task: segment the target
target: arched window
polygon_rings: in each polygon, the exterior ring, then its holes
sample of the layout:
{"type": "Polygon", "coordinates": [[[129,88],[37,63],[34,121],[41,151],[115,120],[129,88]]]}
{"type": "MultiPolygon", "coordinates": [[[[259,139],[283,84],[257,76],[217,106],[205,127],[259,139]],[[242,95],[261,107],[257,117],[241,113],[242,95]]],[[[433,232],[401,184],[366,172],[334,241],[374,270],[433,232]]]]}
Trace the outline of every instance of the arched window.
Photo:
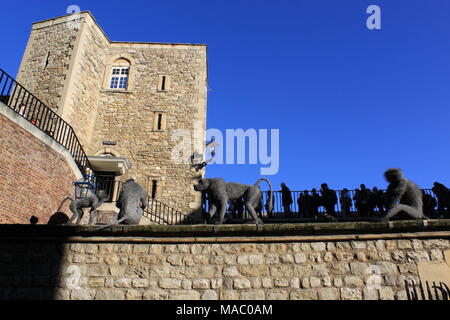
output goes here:
{"type": "Polygon", "coordinates": [[[130,62],[124,58],[120,58],[115,60],[111,69],[111,73],[109,85],[109,89],[120,90],[127,90],[128,88],[129,78],[130,62]]]}

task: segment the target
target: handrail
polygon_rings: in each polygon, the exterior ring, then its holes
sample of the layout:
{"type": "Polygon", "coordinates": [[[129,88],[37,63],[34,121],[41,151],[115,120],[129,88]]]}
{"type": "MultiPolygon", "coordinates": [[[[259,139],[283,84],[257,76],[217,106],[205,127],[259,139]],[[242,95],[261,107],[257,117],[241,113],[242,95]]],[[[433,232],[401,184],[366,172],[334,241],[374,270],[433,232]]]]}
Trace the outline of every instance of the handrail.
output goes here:
{"type": "Polygon", "coordinates": [[[408,300],[442,300],[446,301],[450,300],[450,290],[448,286],[443,282],[438,282],[434,281],[431,285],[429,281],[425,281],[426,289],[421,280],[418,284],[411,280],[405,280],[405,288],[407,295],[408,300]]]}
{"type": "Polygon", "coordinates": [[[155,223],[163,225],[187,225],[193,223],[193,219],[189,216],[153,198],[149,198],[147,207],[144,211],[144,215],[155,223]]]}
{"type": "MultiPolygon", "coordinates": [[[[343,208],[343,204],[341,195],[343,190],[331,190],[336,193],[337,202],[335,205],[335,211],[340,213],[345,212],[349,214],[354,214],[358,212],[358,202],[356,199],[356,190],[347,190],[349,198],[351,199],[350,205],[347,209],[343,208]]],[[[291,212],[297,213],[303,210],[299,207],[299,203],[305,205],[305,202],[301,203],[300,195],[304,194],[307,191],[310,196],[312,195],[312,190],[306,190],[304,191],[290,191],[291,197],[293,202],[290,206],[291,212]]],[[[283,201],[283,195],[281,191],[273,191],[273,212],[277,212],[279,213],[284,212],[283,201]]],[[[381,198],[375,196],[375,203],[371,204],[377,209],[383,209],[384,204],[381,198]]],[[[425,194],[431,196],[437,201],[437,197],[431,189],[421,189],[425,194]]],[[[268,197],[268,191],[263,191],[263,203],[266,204],[268,197]]],[[[374,200],[372,190],[367,189],[369,196],[370,203],[374,200]]],[[[325,208],[322,203],[318,207],[319,212],[326,212],[325,208]]],[[[383,195],[387,190],[379,189],[377,190],[383,195]]],[[[317,194],[322,200],[322,195],[319,189],[317,190],[317,194]]],[[[264,206],[262,211],[265,212],[264,206]]],[[[370,206],[368,202],[366,206],[370,206]]]]}
{"type": "Polygon", "coordinates": [[[81,144],[72,127],[57,114],[10,76],[10,75],[0,68],[0,101],[50,137],[69,151],[81,172],[88,168],[92,168],[89,160],[81,144]]]}
{"type": "MultiPolygon", "coordinates": [[[[169,206],[154,198],[153,199],[149,194],[147,202],[147,206],[144,210],[143,215],[150,220],[155,223],[161,225],[188,225],[194,223],[194,218],[174,208],[169,206]]],[[[122,182],[119,182],[116,193],[119,194],[122,186],[122,182]]],[[[107,186],[106,182],[102,183],[98,183],[98,185],[107,186]]],[[[101,177],[96,181],[101,181],[101,177]]],[[[113,182],[117,184],[117,181],[113,182]]],[[[104,189],[104,187],[101,188],[104,189]]]]}
{"type": "MultiPolygon", "coordinates": [[[[342,190],[331,190],[336,193],[337,202],[332,206],[335,212],[328,212],[324,205],[322,196],[320,190],[317,190],[315,200],[310,197],[304,198],[299,197],[307,191],[309,196],[313,195],[311,190],[300,191],[290,191],[292,202],[288,207],[290,212],[286,212],[286,208],[283,205],[283,193],[280,191],[273,191],[272,195],[273,207],[272,215],[267,212],[265,205],[268,201],[269,195],[269,191],[264,191],[262,201],[261,216],[266,217],[285,216],[303,218],[315,218],[318,213],[330,213],[334,214],[339,218],[355,218],[366,217],[375,215],[379,216],[387,211],[382,196],[386,190],[379,190],[380,195],[373,197],[373,192],[369,191],[369,197],[366,201],[365,205],[357,200],[356,194],[356,190],[347,190],[348,200],[342,198],[342,190]]],[[[435,203],[430,204],[424,197],[424,213],[427,215],[436,215],[440,213],[435,210],[438,206],[438,201],[437,197],[431,189],[422,189],[425,195],[434,199],[435,203]]],[[[247,218],[251,218],[245,207],[243,202],[230,206],[227,211],[238,217],[247,218]]],[[[208,212],[209,208],[209,204],[207,198],[203,198],[202,205],[203,212],[208,212]]]]}

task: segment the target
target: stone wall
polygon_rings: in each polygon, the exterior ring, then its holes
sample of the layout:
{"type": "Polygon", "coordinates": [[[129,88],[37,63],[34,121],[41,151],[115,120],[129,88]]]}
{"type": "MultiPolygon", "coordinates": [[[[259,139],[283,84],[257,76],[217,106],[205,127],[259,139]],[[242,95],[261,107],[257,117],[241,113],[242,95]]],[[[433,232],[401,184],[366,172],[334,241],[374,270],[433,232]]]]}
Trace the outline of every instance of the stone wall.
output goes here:
{"type": "Polygon", "coordinates": [[[2,171],[2,176],[0,184],[0,224],[14,223],[28,224],[31,216],[35,216],[39,219],[39,223],[47,223],[50,217],[57,209],[60,203],[65,197],[74,195],[72,182],[77,180],[80,173],[67,151],[39,130],[6,106],[0,102],[0,167],[2,171]]]}
{"type": "Polygon", "coordinates": [[[60,297],[75,299],[79,298],[100,299],[104,298],[123,299],[236,299],[244,300],[285,299],[299,300],[310,299],[352,300],[371,299],[391,300],[396,299],[405,299],[404,279],[418,280],[417,263],[425,261],[443,262],[443,249],[450,249],[449,240],[413,240],[321,242],[302,242],[286,244],[275,243],[257,244],[219,244],[169,245],[127,244],[123,245],[103,244],[73,244],[69,247],[63,269],[73,264],[81,268],[83,290],[77,291],[62,289],[58,291],[60,297]],[[367,290],[367,280],[370,276],[370,266],[377,266],[381,271],[383,279],[379,290],[367,290]]]}
{"type": "MultiPolygon", "coordinates": [[[[127,237],[106,233],[101,236],[83,236],[49,241],[23,238],[19,243],[0,238],[0,295],[3,299],[22,297],[75,300],[80,299],[115,299],[146,300],[171,299],[270,300],[281,299],[304,300],[308,299],[337,300],[403,300],[407,298],[404,283],[405,279],[419,281],[418,265],[422,263],[443,264],[445,251],[449,256],[450,244],[448,232],[420,234],[406,233],[372,235],[360,240],[350,240],[356,236],[314,236],[295,239],[278,236],[268,238],[234,237],[190,238],[188,232],[184,238],[182,229],[174,227],[164,227],[157,230],[140,228],[128,230],[131,235],[127,237]],[[177,231],[181,237],[154,238],[163,233],[177,231]],[[367,285],[377,283],[381,286],[371,290],[367,285]],[[375,279],[372,270],[380,277],[375,279]]],[[[196,226],[196,231],[210,229],[205,226],[196,226]]],[[[70,230],[59,230],[59,234],[70,234],[70,230]]],[[[41,229],[35,230],[34,235],[47,232],[41,229]]],[[[3,237],[9,232],[2,230],[3,237]]]]}
{"type": "Polygon", "coordinates": [[[72,126],[89,156],[98,156],[108,152],[118,157],[125,157],[132,163],[132,168],[122,180],[133,177],[144,187],[152,180],[157,180],[157,199],[185,213],[198,212],[201,202],[201,194],[193,190],[194,179],[203,175],[205,171],[197,172],[191,168],[190,158],[194,151],[203,152],[206,133],[207,59],[205,45],[119,42],[110,41],[89,12],[81,12],[77,25],[67,16],[34,23],[30,37],[18,75],[18,81],[47,104],[58,107],[58,114],[72,126]],[[126,59],[130,64],[130,69],[128,90],[112,90],[108,88],[112,66],[117,59],[126,59]],[[172,160],[172,154],[183,138],[178,136],[172,137],[179,129],[187,131],[189,151],[182,155],[182,164],[172,160]],[[164,112],[166,127],[160,131],[154,127],[157,112],[164,112]],[[168,91],[157,90],[160,75],[170,76],[168,91]],[[103,141],[116,141],[116,146],[103,146],[103,141]]]}
{"type": "MultiPolygon", "coordinates": [[[[87,149],[90,154],[96,154],[105,149],[102,145],[102,141],[116,141],[118,145],[111,147],[109,151],[131,160],[132,167],[125,178],[133,176],[143,185],[147,185],[149,179],[158,181],[157,199],[185,213],[189,213],[200,207],[200,194],[193,189],[194,179],[202,174],[190,168],[190,157],[194,151],[193,145],[195,125],[194,120],[198,120],[200,125],[205,125],[204,119],[198,119],[198,89],[201,84],[199,76],[206,60],[203,47],[177,47],[131,44],[116,44],[111,46],[110,55],[116,56],[125,51],[135,63],[135,73],[133,93],[104,90],[101,94],[99,109],[91,142],[87,149]],[[183,163],[176,163],[172,158],[172,153],[181,140],[172,140],[172,135],[179,129],[186,130],[191,140],[191,152],[184,154],[183,163]],[[167,92],[157,92],[158,73],[172,74],[172,88],[167,92]],[[156,131],[153,119],[158,111],[165,113],[167,118],[165,131],[156,131]]],[[[205,141],[203,132],[200,140],[205,141]]]]}
{"type": "Polygon", "coordinates": [[[76,42],[74,44],[74,55],[71,61],[71,72],[65,84],[65,93],[61,102],[61,117],[73,126],[76,133],[86,150],[91,142],[93,132],[97,130],[95,124],[100,105],[100,95],[107,56],[109,42],[102,33],[96,26],[95,21],[87,15],[83,15],[80,19],[81,30],[76,42]]]}
{"type": "Polygon", "coordinates": [[[68,27],[66,18],[59,21],[48,20],[33,25],[26,49],[17,76],[17,81],[21,84],[49,107],[56,111],[61,107],[61,99],[63,94],[64,88],[71,64],[70,63],[74,53],[73,51],[76,40],[79,34],[79,29],[68,27]]]}

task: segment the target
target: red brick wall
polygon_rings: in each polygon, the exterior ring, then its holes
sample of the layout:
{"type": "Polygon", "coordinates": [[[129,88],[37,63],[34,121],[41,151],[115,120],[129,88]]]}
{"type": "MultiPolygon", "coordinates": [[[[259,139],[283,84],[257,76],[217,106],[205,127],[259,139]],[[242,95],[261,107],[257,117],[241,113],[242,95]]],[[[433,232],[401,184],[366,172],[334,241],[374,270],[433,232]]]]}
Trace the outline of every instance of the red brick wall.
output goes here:
{"type": "Polygon", "coordinates": [[[73,187],[72,182],[77,179],[65,157],[35,137],[26,130],[4,116],[0,113],[0,224],[29,224],[30,216],[37,216],[39,224],[46,224],[51,216],[57,209],[62,199],[73,194],[73,187]]]}

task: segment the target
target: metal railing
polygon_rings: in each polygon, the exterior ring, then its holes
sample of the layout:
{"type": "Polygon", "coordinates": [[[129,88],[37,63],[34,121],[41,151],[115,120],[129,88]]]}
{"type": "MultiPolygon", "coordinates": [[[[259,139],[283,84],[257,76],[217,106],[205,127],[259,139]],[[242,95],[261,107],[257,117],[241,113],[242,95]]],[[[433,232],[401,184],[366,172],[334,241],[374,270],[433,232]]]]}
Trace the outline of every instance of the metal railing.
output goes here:
{"type": "MultiPolygon", "coordinates": [[[[288,207],[290,212],[286,212],[283,203],[283,196],[281,191],[273,191],[273,215],[268,215],[265,205],[268,201],[269,196],[267,191],[263,192],[261,218],[289,217],[304,218],[315,218],[318,213],[329,213],[325,208],[320,191],[317,190],[315,204],[311,198],[304,199],[300,199],[300,195],[304,194],[306,191],[291,191],[292,204],[288,207]]],[[[336,193],[337,203],[333,206],[334,210],[333,215],[338,218],[362,218],[372,216],[379,216],[386,212],[385,206],[380,198],[374,201],[373,198],[369,198],[367,203],[362,203],[356,200],[356,190],[348,190],[346,202],[341,198],[342,190],[332,190],[336,193]]],[[[240,209],[235,210],[235,217],[240,218],[247,219],[251,218],[241,202],[240,209]],[[239,213],[236,211],[242,211],[239,213]]],[[[425,215],[432,215],[437,214],[436,205],[431,208],[424,208],[425,215]]],[[[424,193],[432,197],[437,203],[437,198],[431,189],[423,189],[424,193]]],[[[207,212],[209,208],[208,199],[203,199],[203,211],[207,212]]],[[[231,204],[227,211],[231,215],[233,210],[231,204]]],[[[379,197],[386,191],[378,190],[382,193],[379,197]]],[[[311,196],[312,192],[308,190],[308,194],[311,196]]]]}
{"type": "Polygon", "coordinates": [[[149,198],[147,207],[144,211],[144,216],[148,218],[151,221],[161,225],[189,225],[194,223],[193,219],[189,216],[171,207],[170,207],[155,199],[149,198]]]}
{"type": "MultiPolygon", "coordinates": [[[[375,213],[380,213],[380,211],[385,211],[385,206],[381,199],[372,198],[372,192],[369,192],[369,196],[366,203],[358,203],[356,195],[356,190],[348,190],[348,202],[349,206],[344,207],[346,202],[341,198],[342,190],[333,190],[336,194],[337,202],[334,206],[334,211],[339,214],[354,215],[363,215],[367,210],[368,214],[375,213]]],[[[299,199],[301,194],[304,194],[304,191],[291,191],[291,195],[293,202],[290,206],[291,213],[301,213],[300,206],[302,205],[302,200],[299,207],[299,199]]],[[[273,208],[274,208],[273,212],[278,213],[284,213],[283,200],[282,192],[280,191],[273,192],[274,203],[273,208]]],[[[319,203],[318,212],[327,212],[323,204],[323,198],[318,190],[317,194],[320,198],[319,203]]],[[[436,196],[431,189],[422,189],[426,194],[431,196],[437,200],[436,196]]],[[[268,197],[268,192],[263,192],[263,203],[266,204],[268,197]]],[[[379,190],[384,196],[385,190],[379,190]]],[[[307,207],[310,203],[303,203],[303,205],[307,207]]],[[[309,195],[311,195],[312,191],[308,191],[309,195]]]]}
{"type": "Polygon", "coordinates": [[[4,71],[0,68],[0,101],[45,133],[69,151],[73,158],[79,169],[83,172],[85,168],[91,167],[87,156],[72,127],[53,111],[4,71]]]}
{"type": "Polygon", "coordinates": [[[119,181],[111,180],[109,176],[96,175],[96,193],[98,193],[98,191],[102,190],[107,193],[108,197],[108,198],[105,202],[107,203],[116,202],[118,198],[119,193],[122,186],[123,182],[119,181]]]}
{"type": "MultiPolygon", "coordinates": [[[[153,198],[149,195],[146,209],[144,211],[143,215],[155,224],[166,225],[189,225],[194,223],[194,219],[190,216],[183,213],[178,210],[163,203],[158,200],[153,198]]],[[[113,203],[117,201],[123,184],[121,181],[112,181],[110,176],[106,176],[98,175],[96,178],[96,192],[103,190],[109,195],[109,199],[105,202],[113,203]]]]}
{"type": "Polygon", "coordinates": [[[405,280],[405,287],[407,294],[408,300],[450,300],[450,289],[445,283],[441,282],[437,283],[434,280],[432,285],[426,280],[426,287],[424,287],[421,281],[417,284],[413,281],[409,281],[405,280]]]}
{"type": "MultiPolygon", "coordinates": [[[[153,198],[149,194],[148,199],[147,207],[144,211],[144,216],[154,223],[162,225],[190,225],[198,222],[193,217],[178,210],[153,198]]],[[[260,216],[264,218],[292,217],[309,219],[316,218],[318,213],[324,213],[326,210],[322,203],[317,208],[317,213],[303,213],[299,211],[299,202],[297,201],[304,192],[296,191],[291,192],[291,196],[293,201],[290,213],[285,213],[282,203],[282,194],[280,190],[273,193],[273,199],[274,209],[272,215],[268,215],[265,205],[268,200],[268,192],[263,192],[262,209],[260,216]]],[[[340,197],[341,191],[336,191],[337,201],[333,215],[339,220],[340,218],[344,221],[372,216],[380,216],[385,210],[383,205],[369,205],[365,214],[361,214],[361,210],[355,200],[355,190],[348,191],[349,198],[351,199],[351,205],[346,207],[349,210],[343,210],[340,197]]],[[[110,203],[116,201],[123,183],[119,181],[115,181],[104,179],[99,175],[97,179],[97,190],[105,190],[111,197],[110,203]]],[[[205,221],[209,220],[206,214],[209,208],[208,199],[204,199],[202,207],[203,213],[202,219],[205,221]]],[[[251,218],[248,212],[243,207],[241,216],[235,216],[235,218],[249,219],[251,218]]],[[[436,200],[437,198],[432,190],[426,189],[423,192],[436,200]]],[[[435,206],[432,211],[437,214],[435,206]]],[[[226,210],[230,214],[230,210],[226,210]]]]}

